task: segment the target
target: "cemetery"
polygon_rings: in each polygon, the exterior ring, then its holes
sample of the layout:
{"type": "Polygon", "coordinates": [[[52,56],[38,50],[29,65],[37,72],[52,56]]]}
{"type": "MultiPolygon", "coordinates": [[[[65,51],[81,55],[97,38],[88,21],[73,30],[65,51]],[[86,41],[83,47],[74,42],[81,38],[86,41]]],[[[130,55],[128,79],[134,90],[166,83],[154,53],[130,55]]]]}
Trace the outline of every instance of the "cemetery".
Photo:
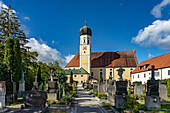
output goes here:
{"type": "MultiPolygon", "coordinates": [[[[67,61],[70,56],[64,56],[65,59],[60,58],[60,54],[61,53],[54,49],[50,49],[50,51],[58,53],[54,54],[46,53],[49,55],[43,57],[46,61],[41,61],[38,56],[41,54],[36,51],[30,51],[30,49],[34,47],[29,46],[29,40],[24,32],[21,28],[21,24],[16,14],[10,5],[8,7],[0,9],[1,10],[0,19],[0,34],[1,38],[0,43],[0,113],[55,113],[86,113],[90,112],[99,113],[170,113],[170,70],[168,70],[170,66],[168,61],[164,61],[170,58],[170,53],[159,56],[164,60],[158,60],[149,64],[148,62],[155,60],[159,57],[156,57],[140,63],[139,65],[136,56],[136,50],[120,51],[91,52],[91,40],[92,32],[91,28],[87,26],[86,21],[84,26],[79,30],[80,38],[80,48],[79,52],[67,61]],[[51,60],[46,57],[48,56],[53,57],[59,57],[51,60]],[[62,64],[62,67],[60,63],[65,64],[65,68],[62,64]],[[166,63],[165,67],[161,66],[166,63]],[[161,76],[157,77],[160,72],[161,76]],[[147,73],[147,76],[143,73],[147,73]]],[[[47,49],[51,48],[44,44],[37,43],[34,45],[42,45],[47,49]]],[[[53,40],[51,44],[55,44],[53,40]]],[[[44,52],[47,50],[41,50],[44,52]]]]}

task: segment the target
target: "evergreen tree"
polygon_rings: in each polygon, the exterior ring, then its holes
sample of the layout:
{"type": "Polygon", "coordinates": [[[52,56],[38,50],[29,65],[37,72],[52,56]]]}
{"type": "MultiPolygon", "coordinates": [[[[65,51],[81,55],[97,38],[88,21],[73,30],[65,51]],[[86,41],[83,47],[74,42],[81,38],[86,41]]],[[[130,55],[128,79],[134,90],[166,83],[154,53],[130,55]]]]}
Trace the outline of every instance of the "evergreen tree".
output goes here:
{"type": "Polygon", "coordinates": [[[15,64],[14,73],[14,77],[13,78],[14,82],[18,83],[17,82],[19,81],[21,73],[22,65],[22,60],[21,55],[20,44],[18,38],[15,38],[14,41],[13,52],[14,50],[14,66],[15,64]]]}
{"type": "Polygon", "coordinates": [[[73,72],[71,70],[70,79],[70,84],[74,83],[73,82],[73,72]]]}
{"type": "Polygon", "coordinates": [[[1,62],[0,65],[0,81],[4,81],[8,82],[9,79],[8,76],[9,78],[8,73],[9,75],[8,67],[4,64],[1,62]]]}
{"type": "Polygon", "coordinates": [[[10,37],[9,37],[6,42],[5,49],[4,62],[7,66],[10,71],[11,69],[13,73],[14,71],[14,57],[13,44],[14,43],[12,38],[10,37]]]}

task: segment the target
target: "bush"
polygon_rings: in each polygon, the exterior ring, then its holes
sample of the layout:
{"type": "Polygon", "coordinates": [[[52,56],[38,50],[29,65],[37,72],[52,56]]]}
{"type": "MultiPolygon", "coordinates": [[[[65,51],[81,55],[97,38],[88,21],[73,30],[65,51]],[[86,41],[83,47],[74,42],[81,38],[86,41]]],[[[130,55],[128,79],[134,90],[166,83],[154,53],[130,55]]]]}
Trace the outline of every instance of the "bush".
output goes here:
{"type": "Polygon", "coordinates": [[[97,96],[98,94],[98,90],[96,90],[94,95],[97,96]]]}
{"type": "Polygon", "coordinates": [[[101,93],[96,96],[100,99],[107,99],[107,94],[103,93],[101,93]]]}
{"type": "Polygon", "coordinates": [[[122,106],[126,109],[131,109],[132,111],[135,110],[135,111],[139,109],[140,105],[138,102],[131,97],[129,96],[126,97],[127,100],[127,104],[125,104],[122,106]]]}
{"type": "Polygon", "coordinates": [[[170,96],[170,79],[168,79],[167,84],[167,92],[169,98],[170,96]]]}
{"type": "Polygon", "coordinates": [[[138,84],[136,85],[141,85],[142,83],[142,81],[137,81],[133,82],[133,85],[138,84]]]}
{"type": "Polygon", "coordinates": [[[65,96],[60,100],[66,102],[67,103],[68,102],[72,102],[73,100],[73,98],[68,96],[65,96]]]}
{"type": "Polygon", "coordinates": [[[167,79],[163,79],[162,81],[161,79],[161,84],[167,84],[168,79],[167,81],[167,79]]]}

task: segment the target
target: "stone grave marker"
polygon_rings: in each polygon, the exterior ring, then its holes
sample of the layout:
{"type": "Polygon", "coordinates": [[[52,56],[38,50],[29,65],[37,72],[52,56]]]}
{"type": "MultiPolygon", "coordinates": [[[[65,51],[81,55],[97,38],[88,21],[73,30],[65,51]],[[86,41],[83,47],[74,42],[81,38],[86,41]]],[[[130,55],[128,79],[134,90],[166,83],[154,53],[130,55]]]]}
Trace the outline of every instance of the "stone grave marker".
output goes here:
{"type": "Polygon", "coordinates": [[[98,90],[98,86],[97,83],[93,83],[93,93],[97,92],[95,91],[98,90]]]}
{"type": "Polygon", "coordinates": [[[5,106],[5,102],[6,88],[5,81],[0,81],[0,112],[4,112],[8,110],[5,106]]]}
{"type": "Polygon", "coordinates": [[[144,86],[139,86],[135,85],[134,88],[134,94],[139,95],[143,95],[144,90],[144,86]]]}
{"type": "Polygon", "coordinates": [[[27,73],[22,70],[21,74],[21,78],[19,82],[19,88],[18,95],[21,96],[22,96],[22,92],[25,91],[25,85],[24,74],[27,73]]]}
{"type": "Polygon", "coordinates": [[[151,80],[148,80],[147,83],[147,96],[145,98],[145,107],[149,110],[160,109],[161,108],[161,104],[159,94],[159,80],[155,80],[154,75],[155,66],[152,66],[151,72],[152,70],[152,75],[151,80]]]}
{"type": "Polygon", "coordinates": [[[159,87],[159,95],[161,99],[161,101],[167,101],[168,100],[167,93],[167,85],[165,84],[161,84],[160,82],[159,87]]]}
{"type": "Polygon", "coordinates": [[[119,77],[120,75],[119,81],[116,81],[116,88],[115,103],[115,107],[118,109],[123,109],[123,105],[126,104],[127,89],[127,81],[123,80],[122,76],[123,72],[124,71],[126,70],[121,68],[123,67],[121,67],[117,70],[118,72],[119,77]]]}
{"type": "Polygon", "coordinates": [[[9,103],[13,103],[17,101],[17,97],[16,84],[17,83],[13,82],[12,77],[12,71],[10,71],[9,76],[10,80],[9,78],[9,82],[6,83],[6,102],[9,103]]]}
{"type": "Polygon", "coordinates": [[[48,99],[53,100],[57,100],[58,98],[58,92],[59,94],[58,85],[58,78],[55,73],[56,72],[51,71],[51,77],[49,78],[48,87],[47,94],[48,92],[47,97],[48,95],[48,99]]]}

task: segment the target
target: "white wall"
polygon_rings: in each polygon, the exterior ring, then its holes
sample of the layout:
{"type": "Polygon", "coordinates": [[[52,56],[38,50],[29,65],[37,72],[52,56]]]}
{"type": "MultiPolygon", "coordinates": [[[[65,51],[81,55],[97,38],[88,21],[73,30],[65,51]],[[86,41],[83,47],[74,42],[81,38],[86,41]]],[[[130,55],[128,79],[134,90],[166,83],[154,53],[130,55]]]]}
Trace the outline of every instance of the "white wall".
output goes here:
{"type": "MultiPolygon", "coordinates": [[[[142,81],[142,85],[143,84],[147,83],[147,79],[148,81],[151,77],[151,71],[144,71],[146,72],[141,72],[132,74],[131,79],[131,81],[132,83],[136,81],[142,81]],[[144,77],[144,74],[146,74],[146,77],[144,77]],[[139,79],[138,77],[139,74],[139,79]]],[[[155,76],[156,81],[157,80],[166,79],[170,78],[170,75],[168,75],[168,70],[170,70],[170,67],[167,68],[159,69],[154,72],[159,72],[159,76],[155,76]]]]}

